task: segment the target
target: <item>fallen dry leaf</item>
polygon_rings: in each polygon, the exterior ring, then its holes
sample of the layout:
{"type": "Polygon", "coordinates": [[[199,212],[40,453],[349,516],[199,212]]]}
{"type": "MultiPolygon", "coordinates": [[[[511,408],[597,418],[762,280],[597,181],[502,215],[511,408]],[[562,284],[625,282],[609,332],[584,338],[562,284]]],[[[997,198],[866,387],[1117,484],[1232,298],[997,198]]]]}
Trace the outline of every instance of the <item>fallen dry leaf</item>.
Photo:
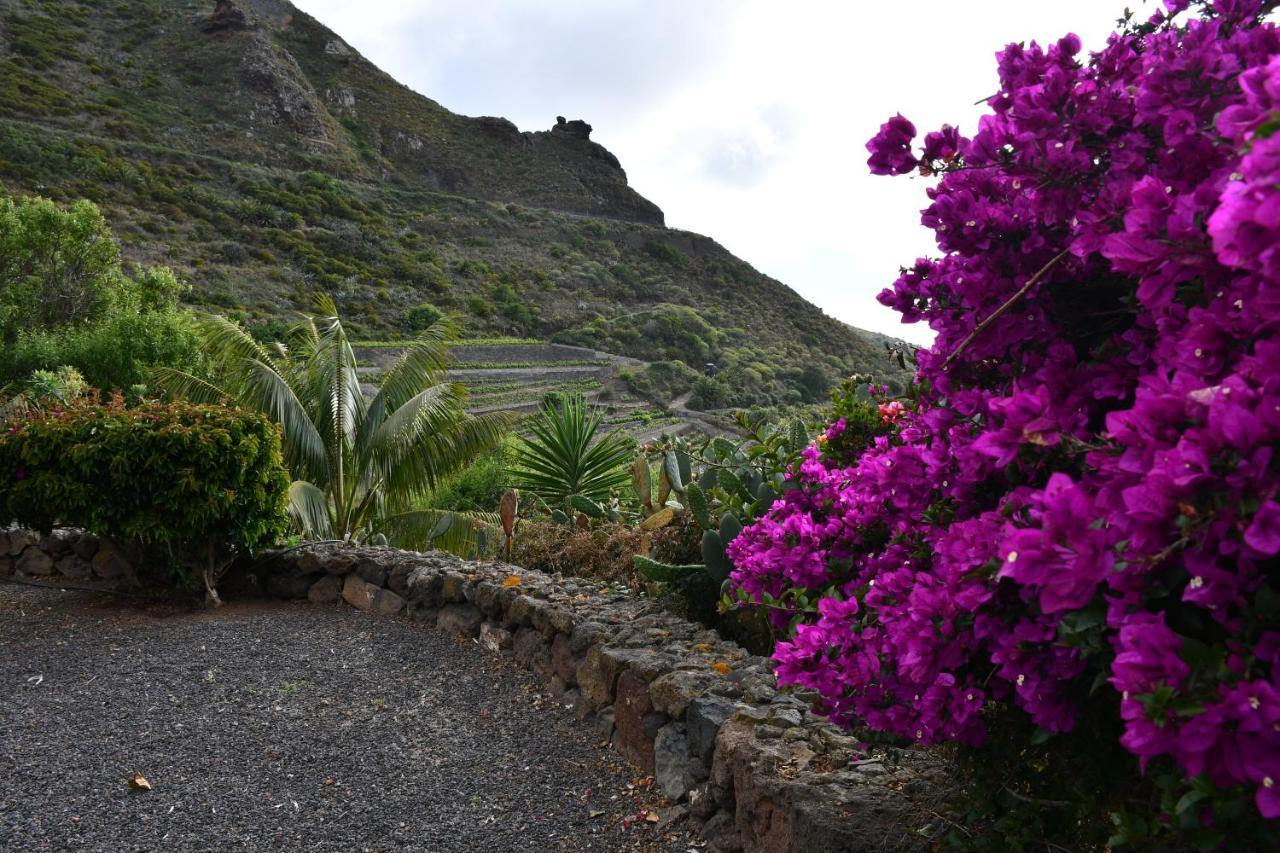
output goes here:
{"type": "Polygon", "coordinates": [[[129,779],[127,783],[128,787],[134,790],[143,791],[151,791],[152,787],[148,780],[139,773],[135,771],[129,779]]]}
{"type": "Polygon", "coordinates": [[[522,579],[520,575],[510,574],[501,583],[502,588],[512,588],[518,586],[522,579]]]}
{"type": "Polygon", "coordinates": [[[659,816],[654,810],[648,810],[645,815],[645,820],[650,823],[656,823],[660,820],[659,816]]]}
{"type": "Polygon", "coordinates": [[[670,507],[665,507],[642,521],[640,526],[643,531],[650,531],[664,527],[671,523],[675,515],[674,510],[670,507]]]}

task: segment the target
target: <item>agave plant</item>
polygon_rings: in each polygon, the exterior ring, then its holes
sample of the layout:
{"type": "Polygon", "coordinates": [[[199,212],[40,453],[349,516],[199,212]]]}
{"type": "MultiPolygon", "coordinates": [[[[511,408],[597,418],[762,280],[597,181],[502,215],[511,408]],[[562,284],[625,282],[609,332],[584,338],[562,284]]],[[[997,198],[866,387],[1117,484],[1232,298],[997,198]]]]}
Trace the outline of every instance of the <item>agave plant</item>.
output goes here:
{"type": "Polygon", "coordinates": [[[632,441],[618,430],[601,435],[603,415],[589,407],[582,395],[558,395],[549,399],[538,414],[527,423],[529,434],[515,454],[514,484],[519,488],[532,493],[554,509],[571,510],[574,497],[597,502],[607,502],[612,491],[630,482],[630,475],[625,466],[633,451],[632,441]]]}
{"type": "Polygon", "coordinates": [[[386,371],[375,394],[365,396],[351,343],[330,297],[317,299],[320,316],[307,316],[290,332],[288,345],[263,346],[236,323],[217,315],[201,315],[198,322],[213,381],[168,368],[155,371],[155,382],[172,395],[205,402],[228,401],[266,414],[282,427],[286,459],[294,479],[290,489],[290,515],[304,536],[358,541],[382,536],[403,547],[438,547],[466,551],[474,542],[481,525],[496,525],[496,516],[414,508],[414,500],[500,442],[512,423],[505,412],[472,417],[465,412],[466,387],[446,380],[449,342],[456,339],[457,329],[447,318],[435,322],[408,344],[397,361],[386,371]]]}

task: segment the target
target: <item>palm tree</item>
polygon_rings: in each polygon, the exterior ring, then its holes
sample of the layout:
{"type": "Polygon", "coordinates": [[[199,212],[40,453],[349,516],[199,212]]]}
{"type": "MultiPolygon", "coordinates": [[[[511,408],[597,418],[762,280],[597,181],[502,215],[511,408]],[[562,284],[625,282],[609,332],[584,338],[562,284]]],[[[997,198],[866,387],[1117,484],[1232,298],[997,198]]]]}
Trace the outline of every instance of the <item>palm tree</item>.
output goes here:
{"type": "Polygon", "coordinates": [[[513,475],[516,487],[531,492],[550,506],[570,511],[573,497],[580,496],[601,503],[608,503],[611,491],[630,482],[630,476],[623,464],[633,456],[633,441],[618,430],[599,436],[604,415],[589,408],[581,394],[558,396],[547,401],[538,415],[527,423],[529,435],[517,449],[513,475]]]}
{"type": "Polygon", "coordinates": [[[322,295],[316,301],[321,316],[306,316],[289,334],[289,344],[261,345],[231,319],[205,314],[198,321],[213,381],[166,367],[155,372],[156,383],[170,394],[202,402],[228,401],[266,414],[282,427],[286,459],[294,479],[290,489],[290,514],[304,536],[358,541],[382,535],[401,546],[465,549],[474,541],[478,524],[496,524],[488,515],[413,508],[416,499],[499,443],[513,422],[506,412],[473,417],[465,413],[467,390],[462,384],[446,382],[449,343],[457,338],[457,328],[444,317],[418,335],[384,374],[378,390],[370,398],[363,392],[352,347],[332,299],[322,295]]]}

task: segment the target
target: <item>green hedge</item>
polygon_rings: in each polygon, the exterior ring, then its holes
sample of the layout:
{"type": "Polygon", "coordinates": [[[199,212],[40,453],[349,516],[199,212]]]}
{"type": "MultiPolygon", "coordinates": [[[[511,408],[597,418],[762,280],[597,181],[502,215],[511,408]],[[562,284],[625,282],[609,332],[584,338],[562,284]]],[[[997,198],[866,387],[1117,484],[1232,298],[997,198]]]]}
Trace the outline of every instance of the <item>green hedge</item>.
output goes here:
{"type": "Polygon", "coordinates": [[[279,429],[263,416],[235,409],[183,404],[151,404],[131,409],[113,405],[88,405],[38,413],[6,425],[0,436],[0,519],[43,531],[62,524],[141,545],[152,558],[167,565],[148,568],[172,568],[184,583],[202,582],[210,603],[219,603],[213,585],[234,556],[277,543],[287,530],[286,504],[289,480],[282,461],[279,429]]]}

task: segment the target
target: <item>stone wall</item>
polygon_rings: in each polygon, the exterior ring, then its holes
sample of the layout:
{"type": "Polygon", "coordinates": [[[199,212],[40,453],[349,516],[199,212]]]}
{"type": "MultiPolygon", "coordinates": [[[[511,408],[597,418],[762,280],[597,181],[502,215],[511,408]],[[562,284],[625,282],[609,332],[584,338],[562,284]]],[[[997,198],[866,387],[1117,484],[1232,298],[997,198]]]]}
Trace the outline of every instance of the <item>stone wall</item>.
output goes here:
{"type": "Polygon", "coordinates": [[[22,529],[0,529],[0,577],[15,577],[54,584],[61,580],[71,582],[75,585],[109,590],[138,585],[133,567],[135,558],[121,545],[77,529],[58,529],[45,535],[22,529]]]}
{"type": "Polygon", "coordinates": [[[508,655],[536,674],[585,727],[607,741],[693,820],[715,849],[727,851],[849,851],[924,850],[944,828],[924,805],[946,787],[938,760],[914,751],[894,760],[868,753],[855,741],[810,712],[805,699],[776,690],[770,662],[720,638],[715,632],[677,617],[656,604],[595,582],[532,572],[508,565],[468,563],[450,555],[318,544],[282,553],[262,570],[261,585],[274,595],[333,605],[341,601],[378,615],[403,617],[475,641],[495,654],[508,655]]]}

